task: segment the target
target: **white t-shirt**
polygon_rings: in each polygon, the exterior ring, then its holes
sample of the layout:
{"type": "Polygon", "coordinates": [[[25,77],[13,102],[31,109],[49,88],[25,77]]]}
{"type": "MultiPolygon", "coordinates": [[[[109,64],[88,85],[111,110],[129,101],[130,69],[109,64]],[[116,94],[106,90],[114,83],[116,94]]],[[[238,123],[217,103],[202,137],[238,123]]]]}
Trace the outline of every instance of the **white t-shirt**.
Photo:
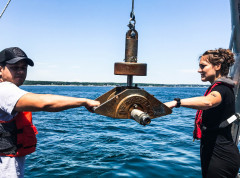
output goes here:
{"type": "MultiPolygon", "coordinates": [[[[14,108],[17,102],[23,95],[27,93],[27,92],[21,89],[14,84],[10,82],[1,82],[0,85],[0,120],[5,121],[9,121],[18,113],[13,111],[14,108]]],[[[24,170],[25,156],[21,157],[12,157],[0,156],[0,177],[3,178],[10,178],[8,177],[15,178],[19,178],[24,177],[24,170]]]]}
{"type": "Polygon", "coordinates": [[[17,102],[23,95],[27,93],[27,92],[21,89],[14,84],[10,82],[1,82],[0,85],[0,120],[7,121],[11,120],[16,114],[13,110],[17,102]]]}

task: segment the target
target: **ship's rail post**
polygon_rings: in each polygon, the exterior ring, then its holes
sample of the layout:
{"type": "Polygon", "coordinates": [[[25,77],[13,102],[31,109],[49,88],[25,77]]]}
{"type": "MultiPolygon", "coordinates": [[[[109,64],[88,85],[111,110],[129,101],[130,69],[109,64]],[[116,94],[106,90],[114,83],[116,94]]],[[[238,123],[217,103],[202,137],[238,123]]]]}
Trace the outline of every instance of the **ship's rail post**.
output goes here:
{"type": "MultiPolygon", "coordinates": [[[[236,108],[236,113],[240,113],[240,91],[239,87],[240,81],[240,14],[239,10],[240,6],[240,0],[230,0],[231,20],[232,32],[229,47],[229,49],[233,50],[233,51],[235,55],[235,63],[233,67],[231,68],[230,75],[233,79],[235,82],[235,89],[234,87],[236,100],[235,102],[236,108]]],[[[233,123],[232,130],[233,139],[238,146],[239,138],[240,126],[240,122],[238,119],[237,121],[233,123]]]]}

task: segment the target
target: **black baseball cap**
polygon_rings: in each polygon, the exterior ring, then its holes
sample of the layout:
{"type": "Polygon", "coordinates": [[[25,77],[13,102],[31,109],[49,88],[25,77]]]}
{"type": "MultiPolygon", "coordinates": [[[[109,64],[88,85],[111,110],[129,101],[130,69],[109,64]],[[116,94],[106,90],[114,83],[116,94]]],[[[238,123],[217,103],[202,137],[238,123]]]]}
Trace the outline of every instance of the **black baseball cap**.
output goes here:
{"type": "Polygon", "coordinates": [[[8,64],[14,64],[21,60],[25,60],[28,65],[33,66],[34,66],[34,62],[29,58],[27,56],[24,51],[17,47],[10,47],[5,49],[0,52],[0,63],[4,63],[4,62],[8,64]]]}

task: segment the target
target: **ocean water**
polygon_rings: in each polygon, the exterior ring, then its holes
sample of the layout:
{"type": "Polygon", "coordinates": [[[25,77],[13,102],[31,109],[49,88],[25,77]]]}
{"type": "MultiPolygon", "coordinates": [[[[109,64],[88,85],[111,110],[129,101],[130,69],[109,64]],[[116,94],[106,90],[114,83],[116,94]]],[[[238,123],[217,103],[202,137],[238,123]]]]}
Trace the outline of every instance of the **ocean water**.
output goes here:
{"type": "MultiPolygon", "coordinates": [[[[26,158],[25,178],[40,177],[97,177],[135,177],[139,178],[156,177],[192,177],[196,178],[201,176],[199,152],[199,141],[192,142],[192,133],[194,125],[195,110],[184,108],[174,109],[172,114],[162,117],[153,119],[150,125],[143,126],[130,119],[116,119],[103,116],[88,112],[84,107],[82,107],[55,113],[45,112],[37,112],[33,113],[33,121],[37,128],[39,133],[37,136],[38,140],[37,150],[26,158]]],[[[70,86],[22,86],[22,88],[30,92],[39,93],[47,93],[94,99],[113,88],[114,87],[92,87],[70,86]]],[[[145,87],[144,89],[161,101],[166,102],[171,100],[176,97],[185,98],[203,95],[206,88],[185,88],[145,87]]]]}

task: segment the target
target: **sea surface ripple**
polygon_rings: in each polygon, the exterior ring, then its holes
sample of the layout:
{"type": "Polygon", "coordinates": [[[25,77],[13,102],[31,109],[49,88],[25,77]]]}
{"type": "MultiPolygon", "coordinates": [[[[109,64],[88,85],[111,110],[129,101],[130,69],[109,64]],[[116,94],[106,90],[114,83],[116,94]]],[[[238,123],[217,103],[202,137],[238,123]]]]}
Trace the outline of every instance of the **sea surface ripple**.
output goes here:
{"type": "MultiPolygon", "coordinates": [[[[199,141],[192,142],[192,133],[194,124],[195,110],[184,108],[174,109],[171,115],[153,119],[150,125],[144,127],[133,120],[127,119],[116,119],[103,116],[88,112],[84,107],[54,113],[46,112],[37,112],[33,113],[33,121],[37,128],[39,133],[37,136],[38,140],[37,148],[35,152],[27,156],[26,162],[25,175],[26,178],[39,177],[109,177],[135,177],[139,178],[156,177],[201,177],[200,161],[199,154],[199,141]]],[[[39,93],[46,93],[95,99],[114,87],[99,87],[93,86],[89,87],[75,86],[23,86],[22,88],[30,92],[39,93]]],[[[145,87],[144,89],[161,101],[166,102],[171,100],[176,97],[183,98],[198,96],[203,95],[206,88],[188,88],[166,87],[145,87]]]]}

